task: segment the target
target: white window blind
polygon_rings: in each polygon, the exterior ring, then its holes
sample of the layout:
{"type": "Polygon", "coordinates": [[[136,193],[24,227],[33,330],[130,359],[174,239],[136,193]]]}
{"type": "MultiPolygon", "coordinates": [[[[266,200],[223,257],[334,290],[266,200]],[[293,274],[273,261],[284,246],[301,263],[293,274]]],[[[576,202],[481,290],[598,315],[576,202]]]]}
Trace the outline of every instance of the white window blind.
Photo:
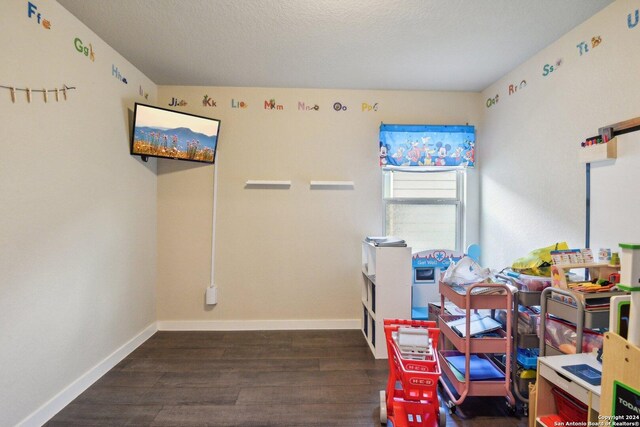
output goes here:
{"type": "Polygon", "coordinates": [[[460,250],[462,234],[463,197],[462,192],[464,175],[464,171],[453,171],[422,173],[384,170],[385,233],[405,239],[414,252],[429,249],[443,249],[460,250]]]}

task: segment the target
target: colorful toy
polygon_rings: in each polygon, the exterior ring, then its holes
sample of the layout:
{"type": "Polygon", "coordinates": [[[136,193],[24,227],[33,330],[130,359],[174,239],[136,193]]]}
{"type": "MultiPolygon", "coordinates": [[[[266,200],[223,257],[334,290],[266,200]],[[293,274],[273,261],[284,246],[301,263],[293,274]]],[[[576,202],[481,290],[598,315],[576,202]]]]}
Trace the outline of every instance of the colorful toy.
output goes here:
{"type": "Polygon", "coordinates": [[[437,386],[440,376],[440,365],[436,350],[438,345],[439,331],[435,322],[402,320],[398,319],[384,319],[384,325],[390,371],[386,390],[380,391],[380,419],[382,423],[392,427],[446,427],[446,412],[440,407],[437,392],[437,386]],[[407,351],[407,346],[403,345],[401,336],[402,330],[417,328],[421,333],[409,334],[409,347],[411,351],[407,351]],[[416,339],[419,335],[424,337],[423,345],[416,346],[416,339]],[[416,347],[420,347],[420,351],[416,351],[416,347]]]}
{"type": "Polygon", "coordinates": [[[428,303],[439,301],[438,281],[441,276],[447,269],[452,262],[458,262],[465,254],[455,251],[440,249],[435,250],[427,250],[414,253],[412,257],[413,278],[412,283],[412,319],[417,320],[428,320],[428,303]]]}

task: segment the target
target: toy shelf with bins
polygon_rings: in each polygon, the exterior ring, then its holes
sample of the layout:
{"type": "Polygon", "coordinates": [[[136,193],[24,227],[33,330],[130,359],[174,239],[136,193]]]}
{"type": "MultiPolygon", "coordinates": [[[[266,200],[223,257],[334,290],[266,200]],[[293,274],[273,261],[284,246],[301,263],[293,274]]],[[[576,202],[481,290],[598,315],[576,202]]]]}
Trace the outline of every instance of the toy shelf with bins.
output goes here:
{"type": "Polygon", "coordinates": [[[387,358],[387,349],[384,331],[384,318],[405,319],[411,319],[411,281],[411,247],[380,247],[368,242],[362,242],[362,270],[361,303],[362,310],[361,329],[366,340],[375,358],[380,359],[387,358]]]}
{"type": "MultiPolygon", "coordinates": [[[[529,307],[536,306],[540,306],[541,296],[542,291],[531,291],[519,290],[515,296],[514,301],[514,314],[518,312],[519,306],[529,307]]],[[[539,348],[539,338],[537,333],[523,334],[518,333],[517,328],[518,316],[514,315],[514,324],[513,328],[514,332],[514,340],[516,344],[516,348],[524,349],[531,348],[539,348]]]]}

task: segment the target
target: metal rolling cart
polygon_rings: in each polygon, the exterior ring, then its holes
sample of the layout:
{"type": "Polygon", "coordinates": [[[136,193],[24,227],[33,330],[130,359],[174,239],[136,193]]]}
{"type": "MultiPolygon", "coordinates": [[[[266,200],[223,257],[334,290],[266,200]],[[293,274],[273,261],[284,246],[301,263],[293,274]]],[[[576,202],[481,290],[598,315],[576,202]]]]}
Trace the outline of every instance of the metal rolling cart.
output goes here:
{"type": "MultiPolygon", "coordinates": [[[[563,320],[576,324],[576,353],[581,353],[583,343],[584,329],[603,329],[609,327],[609,309],[592,310],[586,309],[583,300],[578,296],[570,291],[553,287],[545,289],[542,293],[541,303],[540,342],[540,355],[560,355],[564,354],[559,349],[547,344],[544,339],[546,332],[546,322],[543,321],[548,313],[563,320]],[[573,301],[575,305],[552,298],[552,293],[560,295],[568,299],[573,301]]],[[[618,295],[624,295],[624,292],[609,292],[597,295],[601,297],[608,297],[618,295]]]]}
{"type": "MultiPolygon", "coordinates": [[[[585,324],[585,310],[582,301],[577,298],[569,291],[557,288],[547,288],[542,292],[541,303],[540,342],[539,346],[540,352],[540,356],[553,355],[560,355],[564,354],[559,349],[547,344],[545,339],[546,333],[546,320],[547,314],[551,314],[562,319],[569,321],[575,318],[576,330],[576,353],[582,353],[582,343],[585,324]],[[556,300],[552,299],[552,292],[571,299],[576,303],[575,307],[569,304],[556,300]]],[[[590,314],[588,322],[591,328],[597,327],[601,324],[602,320],[601,316],[596,315],[596,319],[593,318],[593,314],[590,314]]],[[[602,326],[608,325],[608,312],[606,312],[606,322],[602,326]]]]}
{"type": "Polygon", "coordinates": [[[574,291],[570,290],[566,275],[569,270],[576,269],[586,269],[588,273],[587,277],[598,279],[609,279],[610,275],[615,274],[619,271],[619,266],[612,266],[605,263],[572,263],[568,264],[555,264],[550,267],[553,280],[553,287],[545,289],[542,294],[541,303],[540,342],[540,356],[565,354],[558,349],[545,343],[546,330],[546,321],[547,313],[576,325],[576,353],[581,353],[584,333],[584,328],[591,329],[598,329],[609,328],[609,311],[608,306],[595,309],[590,309],[587,304],[591,298],[608,298],[612,296],[626,294],[622,291],[613,291],[589,293],[574,291]],[[562,300],[553,298],[552,294],[559,295],[562,300]]]}
{"type": "Polygon", "coordinates": [[[500,330],[497,337],[474,338],[467,332],[463,338],[447,325],[449,321],[458,319],[462,316],[449,316],[442,313],[437,320],[442,334],[453,346],[455,350],[440,350],[439,354],[441,362],[442,375],[439,380],[448,400],[447,405],[452,413],[458,405],[462,404],[467,396],[505,396],[511,409],[515,407],[515,400],[511,390],[512,362],[512,329],[513,322],[512,317],[513,295],[508,285],[503,283],[477,283],[463,287],[450,286],[440,282],[439,289],[441,296],[441,306],[445,307],[445,298],[458,306],[465,309],[465,317],[466,331],[470,331],[470,320],[472,311],[479,309],[503,309],[507,312],[506,331],[500,330]],[[470,376],[470,360],[472,355],[476,355],[503,372],[505,377],[501,380],[472,380],[470,376]],[[464,380],[458,379],[449,365],[446,357],[451,355],[464,355],[464,380]],[[487,354],[506,354],[504,369],[500,369],[487,354]],[[459,396],[455,397],[454,392],[459,396]]]}
{"type": "Polygon", "coordinates": [[[511,369],[514,374],[512,385],[512,391],[518,401],[521,402],[524,415],[528,416],[529,397],[524,395],[521,391],[521,385],[519,379],[515,376],[519,369],[518,362],[518,349],[538,349],[540,340],[536,333],[528,334],[520,334],[518,330],[519,312],[519,306],[523,306],[527,307],[538,306],[541,304],[541,299],[542,291],[531,291],[521,288],[516,280],[512,277],[505,274],[498,274],[498,277],[509,282],[519,290],[514,294],[513,303],[512,329],[513,341],[513,354],[511,358],[511,369]]]}

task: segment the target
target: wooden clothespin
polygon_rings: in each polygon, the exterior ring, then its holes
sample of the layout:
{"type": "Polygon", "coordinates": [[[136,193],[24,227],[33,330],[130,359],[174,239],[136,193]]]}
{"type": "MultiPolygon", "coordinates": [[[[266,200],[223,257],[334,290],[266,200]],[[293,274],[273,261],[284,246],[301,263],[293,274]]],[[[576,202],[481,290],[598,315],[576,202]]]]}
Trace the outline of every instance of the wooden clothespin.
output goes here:
{"type": "Polygon", "coordinates": [[[59,100],[59,90],[57,87],[55,90],[55,97],[57,103],[59,100]]]}
{"type": "Polygon", "coordinates": [[[46,88],[43,88],[44,102],[47,103],[48,101],[48,93],[46,88]]]}
{"type": "Polygon", "coordinates": [[[13,87],[10,88],[11,94],[11,98],[13,103],[17,102],[16,101],[16,95],[15,88],[13,87]]]}
{"type": "Polygon", "coordinates": [[[63,90],[62,88],[64,100],[66,101],[67,99],[67,95],[66,90],[67,92],[67,88],[66,84],[64,85],[63,86],[63,90]]]}
{"type": "Polygon", "coordinates": [[[27,98],[27,99],[30,104],[31,100],[31,92],[32,92],[30,88],[26,88],[27,98]]]}

